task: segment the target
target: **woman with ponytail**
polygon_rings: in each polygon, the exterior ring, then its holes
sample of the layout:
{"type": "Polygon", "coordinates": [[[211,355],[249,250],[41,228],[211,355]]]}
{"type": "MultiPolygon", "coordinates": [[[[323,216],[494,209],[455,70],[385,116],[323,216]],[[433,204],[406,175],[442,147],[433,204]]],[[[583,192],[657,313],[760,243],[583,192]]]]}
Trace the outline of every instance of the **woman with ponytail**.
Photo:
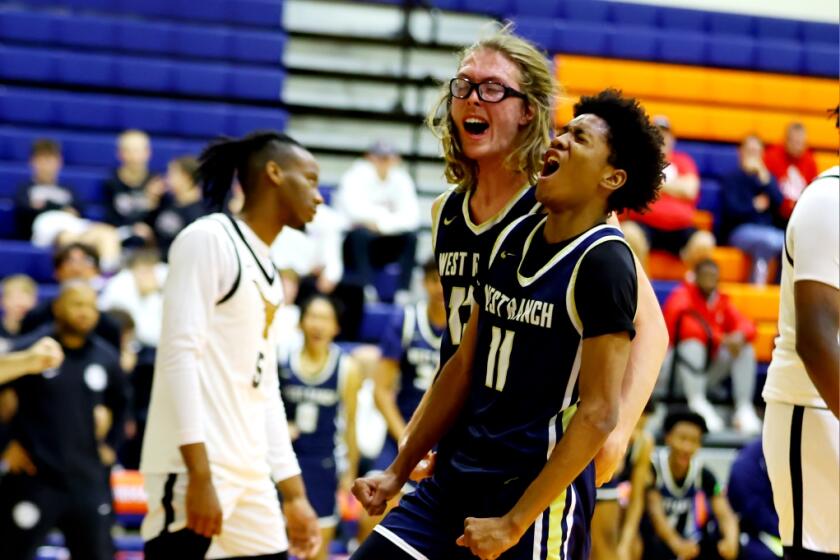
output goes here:
{"type": "Polygon", "coordinates": [[[301,228],[313,218],[322,199],[318,191],[319,166],[311,154],[291,138],[275,131],[255,132],[239,139],[222,138],[207,147],[201,155],[198,173],[207,203],[216,212],[194,222],[178,235],[170,248],[169,273],[164,290],[163,323],[141,463],[150,508],[141,528],[147,560],[175,558],[182,560],[223,557],[285,559],[289,553],[309,559],[320,547],[318,520],[307,498],[291,443],[278,386],[275,313],[283,301],[282,283],[269,257],[269,247],[284,226],[301,228]],[[246,200],[237,217],[220,212],[235,180],[241,185],[246,200]],[[276,492],[282,493],[285,524],[276,492]]]}

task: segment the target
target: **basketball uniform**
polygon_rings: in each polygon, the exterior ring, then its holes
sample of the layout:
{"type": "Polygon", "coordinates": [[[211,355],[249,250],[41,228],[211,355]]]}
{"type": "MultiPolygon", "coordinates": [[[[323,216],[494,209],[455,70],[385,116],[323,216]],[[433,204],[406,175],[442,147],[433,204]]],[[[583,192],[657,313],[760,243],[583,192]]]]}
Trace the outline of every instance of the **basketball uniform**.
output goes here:
{"type": "MultiPolygon", "coordinates": [[[[692,458],[685,478],[681,481],[674,480],[668,461],[670,452],[666,447],[656,452],[652,459],[655,476],[654,486],[661,496],[664,511],[669,523],[681,537],[699,543],[701,548],[700,558],[717,558],[716,544],[719,539],[716,522],[713,518],[710,499],[722,492],[712,472],[704,467],[700,458],[696,455],[692,458]]],[[[649,523],[645,523],[645,558],[660,560],[675,559],[673,552],[662,542],[658,539],[649,523]]]]}
{"type": "Polygon", "coordinates": [[[786,231],[785,246],[781,259],[782,275],[780,288],[779,335],[776,339],[767,379],[762,395],[767,404],[763,434],[763,446],[776,509],[779,515],[779,532],[788,558],[837,558],[840,553],[840,484],[837,479],[840,468],[840,423],[829,409],[810,378],[796,348],[797,337],[794,286],[798,280],[816,281],[840,290],[840,167],[835,167],[822,174],[804,190],[792,214],[786,231]]]}
{"type": "Polygon", "coordinates": [[[336,452],[345,447],[340,440],[343,421],[342,393],[346,380],[347,362],[340,348],[333,344],[330,349],[329,356],[322,370],[311,378],[302,376],[300,363],[301,347],[293,350],[289,358],[280,368],[280,388],[289,420],[294,423],[299,431],[299,437],[292,443],[300,465],[309,500],[316,512],[322,527],[336,526],[338,520],[336,509],[336,494],[338,475],[336,452]]]}
{"type": "MultiPolygon", "coordinates": [[[[381,350],[383,358],[394,360],[399,364],[399,376],[396,403],[402,417],[408,422],[438,371],[441,339],[444,329],[438,329],[429,324],[427,302],[421,301],[395,314],[382,338],[381,350]]],[[[384,443],[383,449],[374,464],[374,470],[383,470],[388,467],[397,455],[397,443],[389,434],[384,443]]]]}
{"type": "MultiPolygon", "coordinates": [[[[522,273],[522,262],[534,236],[542,231],[545,215],[527,215],[513,222],[500,236],[491,252],[486,273],[481,274],[472,294],[480,310],[471,383],[460,421],[448,434],[450,446],[440,448],[434,476],[421,482],[415,492],[408,494],[374,531],[414,558],[447,559],[473,558],[469,550],[455,545],[466,517],[498,517],[508,512],[543,468],[577,408],[580,358],[584,329],[577,311],[576,279],[580,265],[591,250],[605,243],[621,243],[628,264],[633,262],[620,230],[606,225],[596,226],[559,247],[531,277],[522,273]]],[[[595,501],[594,466],[593,462],[536,520],[516,545],[501,555],[500,560],[587,558],[589,549],[589,525],[595,501]]],[[[616,277],[635,283],[635,269],[615,270],[616,277]]],[[[631,331],[635,307],[626,311],[625,329],[631,331]]]]}
{"type": "Polygon", "coordinates": [[[214,214],[192,223],[175,239],[170,252],[170,268],[164,291],[164,314],[141,462],[150,509],[140,530],[147,545],[147,558],[168,557],[178,552],[166,543],[185,535],[193,541],[196,534],[183,530],[186,524],[185,499],[188,477],[179,446],[203,441],[210,463],[212,479],[223,513],[223,532],[206,542],[206,558],[283,554],[288,545],[274,482],[300,474],[290,441],[278,384],[275,313],[283,300],[282,283],[268,256],[270,250],[245,223],[223,214],[214,214]],[[151,555],[150,547],[164,555],[151,555]]]}

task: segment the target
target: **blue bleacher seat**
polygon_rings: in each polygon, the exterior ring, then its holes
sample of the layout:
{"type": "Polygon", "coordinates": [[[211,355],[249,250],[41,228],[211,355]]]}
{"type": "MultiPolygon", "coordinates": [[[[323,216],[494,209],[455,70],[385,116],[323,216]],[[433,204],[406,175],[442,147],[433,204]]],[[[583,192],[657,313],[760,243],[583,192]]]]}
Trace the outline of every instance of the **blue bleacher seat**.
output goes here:
{"type": "Polygon", "coordinates": [[[172,91],[173,77],[175,70],[174,65],[170,62],[132,57],[121,57],[116,70],[117,80],[117,85],[126,89],[165,92],[172,91]]]}
{"type": "Polygon", "coordinates": [[[801,31],[801,23],[794,20],[766,17],[755,17],[755,33],[757,38],[764,40],[768,39],[799,40],[801,31]]]}
{"type": "Polygon", "coordinates": [[[679,281],[661,280],[652,280],[651,282],[658,301],[662,306],[670,294],[679,284],[679,281]]]}
{"type": "Polygon", "coordinates": [[[706,149],[707,158],[706,169],[706,174],[718,178],[722,177],[736,170],[739,166],[739,159],[737,147],[733,145],[729,145],[707,144],[706,149]]]}
{"type": "Polygon", "coordinates": [[[179,26],[174,33],[174,52],[183,56],[214,58],[224,59],[228,57],[229,50],[230,32],[222,28],[195,26],[179,26]]]}
{"type": "Polygon", "coordinates": [[[46,17],[40,13],[20,10],[0,11],[0,38],[6,40],[21,41],[35,43],[49,43],[53,38],[55,32],[52,18],[46,17]]]}
{"type": "Polygon", "coordinates": [[[689,155],[694,161],[700,175],[704,175],[708,174],[707,155],[707,144],[700,142],[688,142],[678,141],[675,147],[675,150],[683,152],[689,155]]]}
{"type": "Polygon", "coordinates": [[[36,248],[26,241],[4,241],[0,246],[0,278],[13,274],[23,273],[33,278],[36,282],[43,283],[53,282],[53,269],[51,252],[45,249],[36,248]]]}
{"type": "Polygon", "coordinates": [[[668,31],[661,32],[658,38],[659,43],[658,50],[658,57],[660,61],[684,64],[694,64],[698,65],[705,62],[706,53],[707,35],[702,33],[695,33],[688,31],[668,31]]]}
{"type": "Polygon", "coordinates": [[[67,46],[80,46],[98,48],[114,48],[116,41],[113,19],[98,17],[86,17],[75,14],[71,16],[63,16],[56,18],[57,36],[58,43],[67,46]]]}
{"type": "Polygon", "coordinates": [[[393,303],[395,294],[398,289],[398,285],[400,273],[400,269],[398,265],[391,263],[378,270],[375,275],[373,283],[378,295],[379,299],[384,302],[393,303]]]}
{"type": "Polygon", "coordinates": [[[756,48],[756,67],[760,70],[795,74],[800,73],[803,65],[803,51],[801,43],[793,41],[787,41],[779,40],[777,41],[763,41],[758,44],[756,48]]]}
{"type": "Polygon", "coordinates": [[[199,155],[192,149],[191,145],[179,140],[169,140],[153,139],[154,148],[150,165],[151,169],[165,169],[170,160],[187,155],[199,155]]]}
{"type": "Polygon", "coordinates": [[[709,32],[716,35],[749,37],[753,35],[754,23],[754,18],[751,16],[740,14],[720,12],[709,12],[707,16],[707,23],[709,32]]]}
{"type": "Polygon", "coordinates": [[[462,0],[463,9],[466,11],[471,12],[498,16],[510,13],[511,8],[511,4],[510,0],[462,0]]]}
{"type": "Polygon", "coordinates": [[[111,96],[76,94],[57,97],[57,124],[67,128],[94,128],[110,130],[118,128],[118,115],[114,100],[111,96]]]}
{"type": "Polygon", "coordinates": [[[641,60],[655,60],[658,52],[658,31],[653,28],[623,25],[615,27],[608,37],[608,54],[613,57],[641,60]]]}
{"type": "Polygon", "coordinates": [[[838,44],[838,27],[836,23],[806,22],[801,22],[801,37],[804,42],[809,43],[822,43],[832,45],[836,47],[838,44]]]}
{"type": "Polygon", "coordinates": [[[0,162],[0,199],[10,199],[14,197],[20,185],[29,180],[30,172],[28,164],[22,162],[18,163],[4,162],[0,162]]]}
{"type": "Polygon", "coordinates": [[[231,34],[230,43],[230,57],[237,60],[244,61],[277,64],[281,61],[287,38],[285,34],[279,31],[268,32],[256,31],[237,31],[231,34]]]}
{"type": "Polygon", "coordinates": [[[174,91],[179,93],[218,97],[224,96],[229,92],[230,74],[230,68],[224,65],[203,63],[180,63],[176,65],[174,76],[174,91]]]}
{"type": "Polygon", "coordinates": [[[622,3],[617,2],[612,5],[612,18],[615,23],[621,26],[628,25],[633,26],[654,27],[658,24],[659,14],[659,9],[655,6],[638,4],[622,3]]]}
{"type": "Polygon", "coordinates": [[[11,239],[16,235],[14,205],[12,201],[7,199],[0,199],[0,239],[11,239]]]}
{"type": "Polygon", "coordinates": [[[367,303],[364,307],[363,315],[359,329],[359,338],[361,342],[375,343],[379,342],[385,328],[395,312],[397,308],[392,304],[380,303],[367,303]]]}
{"type": "Polygon", "coordinates": [[[71,188],[77,201],[84,207],[93,204],[105,204],[105,199],[104,183],[109,177],[109,172],[103,169],[100,171],[92,171],[73,169],[62,170],[61,178],[61,182],[71,188]]]}
{"type": "Polygon", "coordinates": [[[283,3],[276,0],[238,0],[236,3],[231,5],[231,9],[228,15],[228,20],[240,24],[256,26],[267,28],[279,32],[282,25],[282,19],[283,3]]]}
{"type": "Polygon", "coordinates": [[[660,9],[660,24],[662,29],[671,31],[676,30],[680,30],[698,32],[702,32],[706,30],[706,20],[707,12],[697,10],[677,8],[663,8],[660,9]]]}
{"type": "Polygon", "coordinates": [[[107,136],[79,135],[72,134],[60,137],[63,145],[63,154],[66,163],[73,165],[89,165],[105,167],[111,167],[116,165],[115,153],[116,149],[115,138],[112,134],[107,136]]]}
{"type": "Polygon", "coordinates": [[[532,0],[513,0],[510,8],[511,12],[511,16],[515,19],[521,17],[530,17],[547,19],[556,17],[562,14],[562,2],[559,0],[546,0],[539,2],[535,2],[532,0]]]}
{"type": "Polygon", "coordinates": [[[169,53],[174,49],[172,45],[175,29],[173,25],[166,23],[151,22],[131,20],[122,20],[115,23],[117,44],[123,51],[134,52],[169,53]]]}
{"type": "Polygon", "coordinates": [[[567,0],[563,5],[563,11],[564,19],[571,21],[583,21],[593,23],[601,23],[609,21],[610,17],[610,3],[597,0],[567,0]]]}
{"type": "Polygon", "coordinates": [[[234,3],[223,0],[202,0],[200,9],[196,9],[196,3],[192,0],[169,0],[169,2],[173,16],[186,21],[195,22],[225,22],[230,14],[237,11],[239,2],[234,3]]]}
{"type": "Polygon", "coordinates": [[[78,84],[109,87],[115,85],[115,59],[111,56],[105,55],[69,52],[56,53],[57,77],[59,81],[69,84],[78,84]]]}
{"type": "Polygon", "coordinates": [[[281,109],[265,109],[232,107],[230,113],[229,121],[227,129],[229,133],[237,136],[243,135],[258,129],[269,129],[284,130],[288,122],[288,113],[281,109]]]}
{"type": "Polygon", "coordinates": [[[181,103],[174,113],[174,129],[176,134],[180,136],[188,136],[211,137],[227,132],[228,108],[223,105],[216,105],[192,103],[181,103]]]}
{"type": "Polygon", "coordinates": [[[557,50],[554,43],[554,35],[555,23],[550,19],[545,18],[537,19],[539,18],[518,17],[516,20],[516,33],[521,36],[537,45],[548,52],[553,52],[557,50]]]}
{"type": "Polygon", "coordinates": [[[170,101],[125,99],[120,102],[118,109],[118,121],[120,129],[139,128],[153,134],[169,134],[174,132],[173,120],[174,106],[170,101]]]}
{"type": "Polygon", "coordinates": [[[48,124],[54,122],[56,115],[56,105],[52,97],[43,95],[33,95],[32,91],[9,88],[0,88],[0,120],[17,123],[48,124]]]}
{"type": "Polygon", "coordinates": [[[720,184],[717,180],[709,178],[702,178],[701,185],[697,203],[697,209],[711,212],[716,218],[720,216],[722,200],[721,189],[720,184]]]}
{"type": "Polygon", "coordinates": [[[230,95],[236,98],[267,100],[279,100],[285,75],[283,71],[278,69],[267,69],[235,67],[231,76],[230,95]]]}
{"type": "Polygon", "coordinates": [[[707,61],[708,65],[734,68],[752,69],[755,62],[755,55],[756,41],[750,37],[722,36],[717,36],[708,42],[707,49],[707,61]]]}
{"type": "Polygon", "coordinates": [[[58,297],[61,289],[61,285],[56,283],[40,283],[38,286],[38,298],[39,302],[51,301],[58,297]]]}
{"type": "Polygon", "coordinates": [[[814,44],[806,45],[804,52],[804,69],[806,74],[819,75],[836,78],[840,67],[840,51],[837,46],[814,44]]]}
{"type": "Polygon", "coordinates": [[[0,129],[0,145],[2,148],[3,159],[20,162],[27,162],[29,158],[31,146],[32,142],[37,138],[46,134],[37,133],[16,127],[4,127],[0,129]]]}
{"type": "Polygon", "coordinates": [[[55,57],[47,51],[17,47],[10,47],[0,46],[0,78],[9,79],[52,81],[55,77],[55,57]]]}
{"type": "Polygon", "coordinates": [[[606,55],[608,34],[612,29],[611,25],[583,23],[570,24],[563,22],[555,26],[555,44],[559,45],[559,51],[572,54],[579,54],[597,56],[606,55]]]}
{"type": "Polygon", "coordinates": [[[101,222],[105,222],[108,217],[108,211],[106,205],[96,204],[91,204],[82,207],[82,216],[90,220],[101,222]]]}

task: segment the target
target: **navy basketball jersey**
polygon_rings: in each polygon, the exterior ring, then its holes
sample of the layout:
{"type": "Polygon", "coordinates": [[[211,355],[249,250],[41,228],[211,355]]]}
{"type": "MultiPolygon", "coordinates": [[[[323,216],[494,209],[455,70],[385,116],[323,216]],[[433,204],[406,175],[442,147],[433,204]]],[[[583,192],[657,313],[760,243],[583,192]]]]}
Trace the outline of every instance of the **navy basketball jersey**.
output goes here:
{"type": "Polygon", "coordinates": [[[289,358],[280,368],[280,385],[287,418],[297,426],[300,435],[293,443],[294,449],[299,458],[332,458],[336,449],[339,426],[341,422],[341,394],[345,376],[346,364],[341,349],[336,345],[332,345],[329,356],[322,370],[315,376],[305,377],[300,374],[300,349],[291,352],[289,358]]]}
{"type": "Polygon", "coordinates": [[[444,294],[448,326],[441,341],[440,364],[444,364],[454,353],[461,340],[464,329],[468,321],[473,300],[474,280],[487,266],[487,259],[499,233],[514,220],[522,216],[536,211],[540,206],[535,197],[535,187],[525,186],[492,218],[479,225],[474,224],[470,217],[469,202],[471,191],[452,189],[447,192],[433,219],[433,246],[444,294]]]}
{"type": "Polygon", "coordinates": [[[410,419],[436,374],[439,365],[441,338],[444,329],[436,329],[429,323],[426,302],[419,302],[414,306],[406,307],[403,321],[402,340],[403,351],[400,360],[400,386],[397,396],[397,405],[404,419],[410,419]]]}
{"type": "Polygon", "coordinates": [[[702,461],[695,455],[692,459],[685,479],[678,483],[673,477],[668,462],[670,451],[664,448],[655,453],[652,460],[656,477],[655,486],[661,496],[664,511],[669,523],[682,537],[700,542],[707,531],[710,518],[710,499],[717,491],[716,482],[712,473],[702,466],[702,461]]]}
{"type": "Polygon", "coordinates": [[[474,292],[480,312],[470,391],[461,416],[462,421],[447,442],[443,469],[456,480],[482,478],[490,482],[502,482],[515,479],[531,480],[541,471],[576,410],[583,330],[575,300],[575,281],[580,266],[588,251],[603,243],[625,243],[621,231],[609,225],[597,225],[560,247],[530,276],[523,272],[522,263],[535,235],[539,235],[547,216],[535,214],[521,217],[501,233],[489,257],[487,272],[479,279],[474,292]]]}

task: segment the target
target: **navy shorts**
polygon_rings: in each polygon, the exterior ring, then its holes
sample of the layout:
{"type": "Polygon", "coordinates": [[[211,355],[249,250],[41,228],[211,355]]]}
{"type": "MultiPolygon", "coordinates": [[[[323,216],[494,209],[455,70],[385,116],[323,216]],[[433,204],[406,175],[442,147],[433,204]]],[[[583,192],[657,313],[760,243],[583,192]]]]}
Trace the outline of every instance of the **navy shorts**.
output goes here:
{"type": "MultiPolygon", "coordinates": [[[[443,483],[435,476],[421,482],[415,491],[404,496],[399,505],[390,512],[375,530],[395,547],[394,558],[405,556],[412,558],[435,560],[475,560],[468,548],[456,546],[455,541],[463,533],[464,519],[468,517],[484,518],[501,516],[508,512],[523,494],[528,484],[518,479],[506,484],[461,484],[443,483]]],[[[526,532],[517,544],[500,556],[498,560],[519,560],[584,559],[589,557],[591,519],[595,501],[594,466],[590,465],[572,485],[537,520],[526,532]]],[[[363,546],[352,560],[382,560],[365,555],[363,546]]]]}
{"type": "Polygon", "coordinates": [[[298,457],[308,498],[316,513],[322,526],[330,526],[338,523],[336,500],[336,494],[338,483],[335,460],[331,457],[314,458],[298,457]]]}

